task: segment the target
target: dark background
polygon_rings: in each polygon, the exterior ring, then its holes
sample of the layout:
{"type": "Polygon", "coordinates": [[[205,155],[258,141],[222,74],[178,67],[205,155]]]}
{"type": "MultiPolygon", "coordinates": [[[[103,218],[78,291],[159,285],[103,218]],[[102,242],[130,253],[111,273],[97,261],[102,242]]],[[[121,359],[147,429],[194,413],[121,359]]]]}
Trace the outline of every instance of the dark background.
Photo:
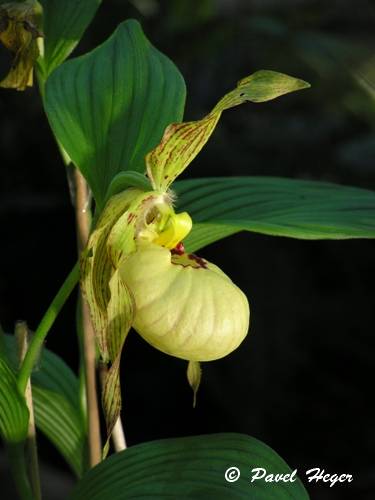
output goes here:
{"type": "MultiPolygon", "coordinates": [[[[221,267],[247,293],[252,309],[252,323],[249,336],[236,352],[220,361],[205,364],[197,408],[192,410],[192,395],[185,378],[185,363],[157,352],[132,331],[127,342],[122,365],[125,428],[129,445],[158,438],[225,431],[244,432],[265,441],[304,477],[304,470],[317,466],[331,473],[351,473],[354,477],[352,484],[307,486],[313,500],[371,499],[375,496],[373,373],[375,312],[374,307],[375,243],[369,240],[331,241],[304,241],[244,233],[209,246],[199,253],[221,267]]],[[[236,81],[258,69],[272,69],[303,78],[311,83],[313,88],[261,105],[245,105],[225,113],[212,139],[192,165],[185,176],[236,175],[271,175],[320,180],[375,189],[375,104],[357,81],[375,82],[372,60],[375,7],[371,1],[277,0],[216,0],[160,2],[156,0],[105,1],[75,54],[86,52],[105,39],[121,21],[130,17],[138,18],[151,41],[174,60],[186,79],[188,90],[186,119],[201,118],[236,81]]],[[[73,210],[69,200],[65,171],[46,121],[36,87],[23,93],[0,91],[0,226],[1,230],[0,319],[6,330],[11,331],[16,319],[26,319],[34,329],[76,258],[73,210]]],[[[47,346],[62,356],[76,370],[78,354],[74,326],[74,303],[71,299],[49,336],[47,346]]],[[[40,443],[41,459],[67,470],[54,450],[41,436],[40,443]]]]}

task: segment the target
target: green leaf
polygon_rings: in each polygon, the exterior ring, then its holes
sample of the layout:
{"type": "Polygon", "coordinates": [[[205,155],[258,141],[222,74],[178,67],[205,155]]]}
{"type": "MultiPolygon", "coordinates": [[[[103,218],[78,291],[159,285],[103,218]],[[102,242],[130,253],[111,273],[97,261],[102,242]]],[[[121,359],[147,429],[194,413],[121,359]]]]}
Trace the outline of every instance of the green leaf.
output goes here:
{"type": "MultiPolygon", "coordinates": [[[[80,410],[79,393],[79,383],[78,379],[64,361],[49,350],[44,349],[39,362],[32,376],[32,391],[35,417],[37,428],[43,432],[56,447],[71,467],[77,476],[81,476],[87,467],[87,443],[86,426],[80,410]]],[[[16,344],[14,336],[6,335],[5,338],[8,355],[13,365],[17,366],[16,344]]]]}
{"type": "Polygon", "coordinates": [[[66,399],[72,406],[76,406],[79,398],[79,382],[78,378],[71,369],[58,355],[47,349],[43,349],[40,360],[32,375],[32,382],[33,386],[37,385],[38,387],[58,393],[66,399]]]}
{"type": "Polygon", "coordinates": [[[230,499],[259,500],[275,499],[280,500],[308,500],[308,495],[299,479],[294,482],[284,482],[272,483],[259,480],[251,483],[251,470],[256,467],[263,467],[270,473],[288,474],[292,472],[287,464],[268,446],[254,438],[239,434],[216,434],[173,439],[168,439],[141,444],[112,456],[87,473],[73,492],[72,500],[115,500],[140,498],[165,499],[179,499],[226,500],[230,499]],[[240,471],[240,478],[235,482],[226,482],[224,473],[231,467],[237,467],[240,471]]]}
{"type": "Polygon", "coordinates": [[[40,63],[44,79],[47,79],[51,72],[61,64],[69,55],[73,50],[81,38],[86,29],[92,20],[102,0],[39,0],[43,8],[43,24],[42,28],[44,35],[44,55],[40,63]]]}
{"type": "Polygon", "coordinates": [[[145,169],[144,157],[160,140],[167,125],[182,118],[185,96],[185,86],[182,76],[172,62],[152,46],[143,33],[138,22],[132,20],[122,23],[107,41],[87,55],[68,61],[56,70],[47,81],[45,105],[51,126],[57,138],[67,153],[89,182],[99,209],[103,208],[106,193],[111,181],[119,172],[131,170],[144,173],[145,169]]]}
{"type": "Polygon", "coordinates": [[[144,175],[138,172],[134,171],[128,171],[126,172],[121,172],[114,177],[111,182],[108,189],[105,199],[106,202],[113,196],[120,193],[130,187],[134,187],[144,191],[151,191],[152,187],[150,182],[148,178],[144,175]]]}
{"type": "Polygon", "coordinates": [[[271,100],[288,93],[310,87],[307,82],[281,73],[267,70],[261,70],[239,81],[235,89],[227,93],[203,119],[195,121],[180,123],[172,123],[166,129],[160,144],[146,155],[147,173],[155,190],[166,191],[170,185],[187,167],[200,152],[212,134],[220,118],[223,111],[247,102],[259,103],[271,100]]]}
{"type": "Polygon", "coordinates": [[[11,444],[20,443],[26,439],[28,430],[29,413],[24,398],[19,391],[15,374],[8,362],[3,352],[0,355],[0,434],[2,439],[11,444]]]}
{"type": "Polygon", "coordinates": [[[36,384],[32,388],[35,418],[37,427],[52,442],[62,455],[78,477],[82,476],[83,473],[87,467],[87,438],[83,422],[79,411],[77,411],[78,401],[74,407],[61,393],[42,388],[36,384]]]}
{"type": "Polygon", "coordinates": [[[81,476],[86,469],[88,455],[86,425],[80,410],[79,391],[79,380],[63,360],[50,351],[44,348],[39,367],[32,375],[32,387],[35,417],[37,426],[58,449],[77,476],[81,476]]]}
{"type": "Polygon", "coordinates": [[[375,193],[367,190],[320,182],[294,180],[285,178],[259,177],[224,177],[181,181],[174,184],[174,188],[178,196],[178,208],[189,212],[193,220],[193,229],[185,241],[188,251],[194,251],[220,239],[243,230],[278,236],[284,236],[305,239],[375,238],[375,193]]]}

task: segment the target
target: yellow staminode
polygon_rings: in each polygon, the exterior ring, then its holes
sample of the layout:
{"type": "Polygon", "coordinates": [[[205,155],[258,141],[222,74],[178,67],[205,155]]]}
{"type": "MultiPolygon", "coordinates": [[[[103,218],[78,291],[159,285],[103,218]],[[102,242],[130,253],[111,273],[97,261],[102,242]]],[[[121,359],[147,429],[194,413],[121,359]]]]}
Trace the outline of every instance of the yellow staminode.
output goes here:
{"type": "Polygon", "coordinates": [[[185,239],[190,232],[192,228],[192,222],[191,218],[187,212],[182,213],[178,214],[173,213],[169,218],[164,228],[157,237],[153,241],[155,244],[171,249],[175,248],[178,244],[180,242],[185,239]]]}

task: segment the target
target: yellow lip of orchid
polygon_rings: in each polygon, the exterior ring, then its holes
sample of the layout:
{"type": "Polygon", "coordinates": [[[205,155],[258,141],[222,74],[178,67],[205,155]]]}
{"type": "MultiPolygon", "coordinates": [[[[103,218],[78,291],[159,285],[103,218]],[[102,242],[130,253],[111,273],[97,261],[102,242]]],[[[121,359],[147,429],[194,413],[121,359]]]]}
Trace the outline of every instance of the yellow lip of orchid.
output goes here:
{"type": "Polygon", "coordinates": [[[145,340],[158,349],[170,355],[191,361],[209,361],[223,357],[235,350],[247,335],[249,323],[249,306],[246,296],[218,267],[192,254],[174,254],[169,250],[158,245],[141,243],[136,251],[123,260],[120,270],[120,276],[133,295],[135,302],[135,317],[133,321],[133,327],[145,340]]]}

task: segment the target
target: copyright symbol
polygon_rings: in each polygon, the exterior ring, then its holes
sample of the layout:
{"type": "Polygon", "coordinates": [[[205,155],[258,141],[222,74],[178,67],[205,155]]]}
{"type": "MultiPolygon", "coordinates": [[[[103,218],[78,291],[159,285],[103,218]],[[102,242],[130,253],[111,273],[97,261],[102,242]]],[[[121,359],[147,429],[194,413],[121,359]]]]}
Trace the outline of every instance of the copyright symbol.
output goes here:
{"type": "Polygon", "coordinates": [[[240,470],[236,467],[229,467],[225,472],[225,478],[227,482],[233,482],[237,481],[240,477],[240,470]]]}

